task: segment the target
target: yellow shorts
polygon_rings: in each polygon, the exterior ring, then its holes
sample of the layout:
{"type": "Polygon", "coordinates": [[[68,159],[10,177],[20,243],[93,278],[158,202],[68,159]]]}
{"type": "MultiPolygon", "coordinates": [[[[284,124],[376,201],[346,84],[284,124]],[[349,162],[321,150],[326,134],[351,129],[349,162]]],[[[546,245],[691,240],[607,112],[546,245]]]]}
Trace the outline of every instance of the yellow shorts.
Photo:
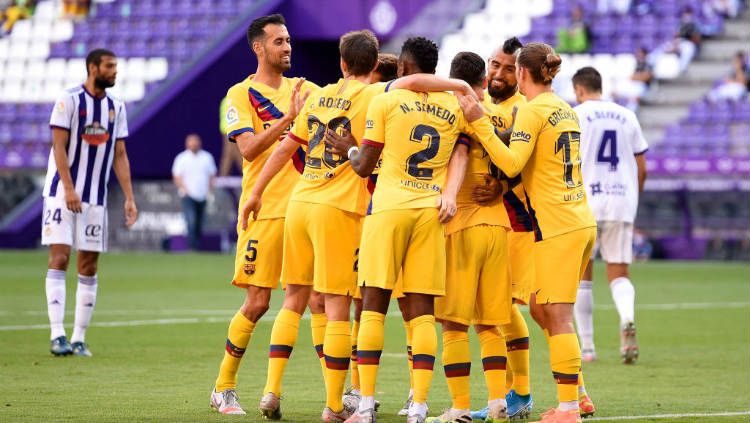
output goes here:
{"type": "Polygon", "coordinates": [[[361,233],[362,217],[354,213],[346,212],[332,206],[312,203],[290,202],[287,212],[284,230],[283,261],[281,279],[285,284],[312,285],[315,291],[322,293],[344,295],[352,295],[356,289],[357,271],[357,252],[361,233]]]}
{"type": "Polygon", "coordinates": [[[534,236],[533,232],[520,232],[508,231],[508,247],[510,262],[510,271],[512,295],[513,299],[524,304],[528,304],[531,290],[534,283],[534,255],[533,251],[534,245],[534,236]]]}
{"type": "Polygon", "coordinates": [[[238,224],[238,238],[235,262],[235,273],[232,283],[239,287],[246,288],[250,285],[259,287],[275,289],[278,285],[280,278],[282,264],[281,255],[283,242],[284,218],[278,218],[253,221],[249,221],[247,229],[243,231],[238,224]]]}
{"type": "Polygon", "coordinates": [[[434,208],[387,210],[365,217],[360,247],[359,273],[358,278],[360,286],[373,287],[394,291],[400,272],[403,271],[403,292],[443,296],[445,291],[445,268],[446,264],[444,230],[438,219],[438,210],[434,208]]]}
{"type": "MultiPolygon", "coordinates": [[[[403,278],[402,273],[399,273],[399,276],[394,288],[391,292],[391,299],[399,299],[405,297],[403,290],[403,278]]],[[[358,284],[352,297],[356,299],[362,299],[361,290],[358,284]]]]}
{"type": "Polygon", "coordinates": [[[579,282],[590,258],[596,237],[596,226],[577,230],[535,243],[534,248],[535,277],[534,290],[537,304],[556,303],[575,303],[579,282]]]}
{"type": "Polygon", "coordinates": [[[477,324],[494,326],[510,322],[510,312],[512,303],[506,228],[500,226],[478,225],[455,232],[446,237],[446,253],[447,259],[445,296],[435,299],[435,318],[465,325],[477,324]]]}

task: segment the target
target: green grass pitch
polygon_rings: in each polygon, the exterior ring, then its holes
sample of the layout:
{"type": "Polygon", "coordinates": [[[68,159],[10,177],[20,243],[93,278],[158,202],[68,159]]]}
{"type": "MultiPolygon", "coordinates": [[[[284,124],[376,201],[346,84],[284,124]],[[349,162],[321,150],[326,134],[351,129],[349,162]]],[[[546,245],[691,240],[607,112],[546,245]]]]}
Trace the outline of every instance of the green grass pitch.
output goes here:
{"type": "MultiPolygon", "coordinates": [[[[240,370],[238,394],[249,415],[241,417],[220,416],[209,409],[208,400],[223,352],[228,321],[242,301],[244,292],[228,284],[233,264],[231,255],[190,254],[180,255],[111,253],[101,257],[98,304],[86,338],[95,356],[89,359],[76,357],[54,358],[49,353],[49,334],[44,291],[46,252],[1,252],[0,259],[0,422],[259,422],[255,409],[265,380],[267,347],[273,316],[280,305],[281,291],[275,294],[269,315],[258,325],[240,370]]],[[[746,412],[750,409],[750,267],[745,263],[636,263],[631,274],[637,289],[637,317],[641,358],[636,366],[626,367],[618,362],[618,321],[600,264],[596,275],[596,338],[599,361],[584,367],[588,389],[597,407],[598,418],[668,414],[746,412]]],[[[317,422],[324,403],[324,391],[318,361],[312,347],[308,319],[301,324],[299,338],[284,380],[283,420],[291,422],[317,422]]],[[[386,342],[378,384],[378,398],[382,403],[379,421],[384,423],[404,421],[395,415],[405,398],[408,388],[403,329],[398,315],[387,318],[386,342]]],[[[534,416],[556,404],[544,338],[529,318],[532,347],[532,389],[536,404],[534,416]]],[[[437,365],[429,402],[432,416],[451,405],[441,367],[437,365]]],[[[473,343],[474,364],[472,374],[473,406],[482,406],[486,400],[476,343],[473,343]]],[[[730,416],[647,418],[636,421],[748,422],[750,414],[730,416]]],[[[75,270],[68,274],[66,327],[70,336],[75,296],[75,270]]]]}

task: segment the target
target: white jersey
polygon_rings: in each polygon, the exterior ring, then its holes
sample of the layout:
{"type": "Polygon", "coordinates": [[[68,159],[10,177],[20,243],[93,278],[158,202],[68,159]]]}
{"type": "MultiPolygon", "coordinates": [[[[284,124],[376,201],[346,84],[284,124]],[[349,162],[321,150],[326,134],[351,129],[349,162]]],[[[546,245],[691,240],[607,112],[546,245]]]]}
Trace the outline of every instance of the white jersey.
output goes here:
{"type": "MultiPolygon", "coordinates": [[[[125,106],[123,102],[112,97],[108,94],[101,98],[96,98],[83,87],[79,86],[68,90],[59,97],[54,106],[50,120],[50,128],[61,128],[69,131],[67,150],[68,164],[75,189],[83,203],[106,206],[107,186],[114,157],[116,140],[125,139],[128,135],[125,106]]],[[[64,197],[64,192],[52,150],[49,157],[47,173],[43,193],[44,197],[64,197]]]]}
{"type": "Polygon", "coordinates": [[[574,108],[579,118],[581,130],[581,140],[580,145],[583,180],[587,188],[588,202],[597,221],[614,221],[633,222],[636,216],[639,192],[637,167],[635,156],[646,152],[648,145],[642,134],[641,128],[634,113],[624,107],[610,101],[588,100],[574,108]]]}

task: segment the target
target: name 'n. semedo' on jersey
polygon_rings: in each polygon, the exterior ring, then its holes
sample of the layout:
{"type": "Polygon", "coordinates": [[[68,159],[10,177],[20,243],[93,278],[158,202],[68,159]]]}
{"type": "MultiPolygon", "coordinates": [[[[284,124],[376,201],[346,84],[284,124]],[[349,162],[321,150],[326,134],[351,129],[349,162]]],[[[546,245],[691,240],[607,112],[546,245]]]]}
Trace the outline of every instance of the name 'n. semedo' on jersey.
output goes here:
{"type": "Polygon", "coordinates": [[[372,201],[372,214],[385,210],[435,207],[447,177],[447,164],[460,134],[474,132],[465,119],[455,96],[446,92],[428,93],[418,93],[406,90],[394,90],[374,98],[369,107],[363,143],[382,147],[382,163],[372,201]]]}

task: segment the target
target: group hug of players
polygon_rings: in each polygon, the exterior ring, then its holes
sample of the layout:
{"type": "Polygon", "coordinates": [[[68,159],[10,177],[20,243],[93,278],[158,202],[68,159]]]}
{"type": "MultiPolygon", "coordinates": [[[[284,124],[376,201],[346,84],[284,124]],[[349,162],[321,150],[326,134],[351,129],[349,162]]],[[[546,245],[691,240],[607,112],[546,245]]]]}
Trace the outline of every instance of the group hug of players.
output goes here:
{"type": "MultiPolygon", "coordinates": [[[[397,298],[406,330],[411,389],[402,414],[408,422],[471,422],[469,325],[478,333],[489,407],[473,414],[489,423],[528,417],[532,406],[529,384],[529,331],[516,303],[527,304],[546,337],[560,405],[541,415],[543,423],[577,422],[595,410],[585,390],[581,370],[581,352],[573,324],[573,305],[594,245],[597,224],[589,206],[581,172],[579,119],[575,111],[552,91],[551,84],[562,60],[544,43],[521,44],[516,38],[505,41],[487,61],[472,52],[458,53],[451,63],[450,78],[434,76],[439,52],[434,42],[418,36],[405,41],[399,58],[379,55],[377,38],[369,31],[349,32],[340,38],[342,79],[323,88],[303,79],[282,76],[291,66],[290,35],[280,14],[255,19],[248,29],[248,42],[258,60],[257,72],[230,88],[225,119],[230,137],[244,157],[234,284],[247,290],[246,300],[230,322],[225,352],[210,404],[223,414],[244,414],[236,393],[238,367],[259,319],[268,310],[271,293],[281,280],[286,295],[271,332],[266,384],[258,407],[263,418],[281,419],[282,376],[297,339],[301,316],[310,307],[312,338],[320,360],[327,395],[321,421],[376,422],[375,386],[383,347],[385,318],[391,298],[397,298]],[[436,320],[442,324],[442,361],[452,401],[452,407],[438,417],[428,417],[427,401],[437,352],[436,320]],[[343,392],[350,369],[352,389],[343,392]],[[351,323],[351,302],[356,312],[351,323]]],[[[627,352],[633,360],[637,346],[627,352]]]]}

